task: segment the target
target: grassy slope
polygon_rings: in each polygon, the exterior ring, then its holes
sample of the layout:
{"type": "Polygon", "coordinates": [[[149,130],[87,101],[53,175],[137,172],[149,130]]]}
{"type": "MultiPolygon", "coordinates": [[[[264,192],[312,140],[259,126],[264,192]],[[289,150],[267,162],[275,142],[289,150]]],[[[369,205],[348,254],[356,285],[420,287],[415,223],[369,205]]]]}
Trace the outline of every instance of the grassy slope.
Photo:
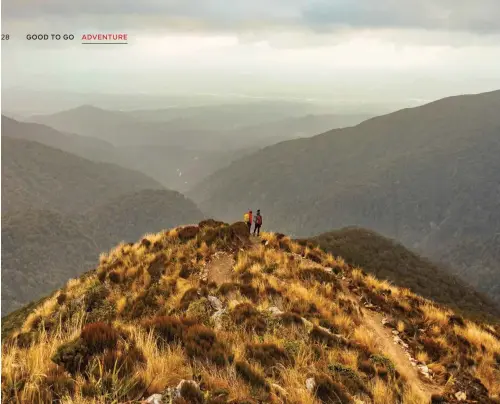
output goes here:
{"type": "Polygon", "coordinates": [[[351,265],[360,267],[377,278],[387,280],[399,286],[411,289],[414,293],[448,306],[471,316],[499,316],[499,310],[492,302],[443,268],[419,256],[398,243],[369,230],[360,228],[345,228],[340,230],[326,233],[310,239],[326,251],[336,256],[341,256],[351,265]]]}
{"type": "Polygon", "coordinates": [[[461,276],[499,303],[499,264],[497,259],[498,231],[500,224],[499,201],[500,141],[498,135],[500,128],[500,91],[482,94],[447,98],[416,108],[407,109],[368,120],[354,127],[331,131],[309,139],[301,139],[281,143],[234,162],[228,167],[212,175],[188,194],[205,211],[224,220],[239,219],[250,203],[263,211],[265,228],[282,231],[297,237],[310,237],[332,229],[355,225],[375,230],[420,251],[434,260],[443,260],[461,276]]]}
{"type": "MultiPolygon", "coordinates": [[[[122,244],[101,258],[99,269],[69,283],[33,310],[3,344],[2,387],[4,400],[17,396],[30,402],[46,401],[56,397],[66,397],[68,403],[136,400],[154,393],[164,394],[183,379],[198,381],[204,393],[187,388],[181,391],[185,400],[175,402],[224,403],[284,402],[312,404],[335,402],[340,396],[345,404],[357,398],[367,403],[385,403],[389,402],[424,403],[429,390],[438,391],[452,404],[454,392],[466,391],[470,399],[493,404],[500,393],[497,381],[499,376],[500,341],[494,327],[462,319],[447,309],[373,277],[320,250],[301,246],[287,238],[265,233],[266,245],[249,243],[244,224],[230,226],[188,227],[150,235],[135,244],[122,244]],[[431,369],[433,377],[432,385],[402,376],[388,352],[380,351],[380,334],[369,324],[378,315],[374,311],[388,318],[388,327],[394,327],[412,355],[431,369]],[[222,284],[206,282],[212,267],[222,256],[234,261],[231,278],[222,284]],[[208,296],[219,298],[222,310],[216,315],[208,296]],[[309,391],[305,381],[313,378],[317,387],[309,391]]],[[[390,345],[393,335],[387,330],[390,345]]]]}
{"type": "Polygon", "coordinates": [[[84,215],[63,215],[52,211],[38,210],[27,210],[13,214],[2,215],[2,314],[7,313],[62,286],[70,278],[75,277],[97,264],[100,252],[107,250],[121,241],[135,240],[149,231],[155,232],[184,223],[196,222],[202,219],[203,215],[194,203],[175,191],[161,190],[144,190],[137,192],[123,195],[102,206],[96,207],[84,215]]]}

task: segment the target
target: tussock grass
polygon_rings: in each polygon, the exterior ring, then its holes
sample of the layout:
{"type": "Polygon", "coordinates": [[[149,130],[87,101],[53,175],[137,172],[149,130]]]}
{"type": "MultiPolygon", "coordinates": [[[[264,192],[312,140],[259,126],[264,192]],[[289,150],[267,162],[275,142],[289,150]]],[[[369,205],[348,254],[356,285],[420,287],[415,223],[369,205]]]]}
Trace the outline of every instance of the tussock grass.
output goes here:
{"type": "Polygon", "coordinates": [[[387,383],[380,379],[376,379],[372,386],[371,390],[373,395],[373,400],[374,404],[384,404],[391,403],[395,402],[394,398],[394,394],[393,390],[389,387],[387,383]]]}
{"type": "Polygon", "coordinates": [[[430,303],[426,303],[420,307],[424,314],[424,318],[426,322],[430,324],[433,323],[439,326],[445,326],[448,324],[448,320],[451,313],[436,306],[430,303]]]}
{"type": "Polygon", "coordinates": [[[377,309],[395,317],[392,325],[409,344],[413,355],[435,372],[437,381],[445,383],[450,362],[475,363],[466,370],[480,379],[492,396],[498,395],[500,341],[485,326],[453,317],[453,313],[402,289],[363,273],[362,268],[352,268],[341,259],[310,245],[297,243],[282,235],[265,232],[262,238],[268,245],[243,245],[237,237],[232,241],[230,228],[220,225],[215,229],[207,225],[182,231],[178,229],[146,235],[136,244],[123,243],[100,257],[99,268],[83,278],[68,281],[64,289],[47,299],[28,316],[12,339],[3,343],[2,386],[5,397],[22,402],[46,402],[63,397],[66,403],[121,402],[162,392],[196,376],[206,390],[206,399],[242,402],[258,399],[264,402],[317,403],[353,395],[367,402],[390,404],[398,397],[410,404],[423,402],[417,389],[401,377],[378,349],[377,338],[381,337],[368,327],[360,310],[359,298],[369,291],[370,299],[383,303],[377,309]],[[235,260],[234,271],[227,283],[209,286],[201,277],[214,254],[221,248],[235,260]],[[208,295],[219,297],[224,308],[219,319],[213,318],[215,310],[209,302],[208,295]],[[308,392],[305,381],[313,376],[317,388],[308,392]],[[274,313],[276,307],[284,313],[274,313]]]}

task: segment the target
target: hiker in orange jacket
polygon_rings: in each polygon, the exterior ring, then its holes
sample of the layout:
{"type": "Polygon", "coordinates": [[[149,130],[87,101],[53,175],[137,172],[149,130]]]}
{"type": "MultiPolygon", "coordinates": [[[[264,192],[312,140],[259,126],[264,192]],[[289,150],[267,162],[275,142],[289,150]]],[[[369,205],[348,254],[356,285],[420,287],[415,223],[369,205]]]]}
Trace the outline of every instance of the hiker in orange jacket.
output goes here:
{"type": "Polygon", "coordinates": [[[254,237],[257,231],[257,236],[261,235],[260,234],[260,229],[262,225],[262,217],[260,213],[260,208],[257,212],[255,219],[255,225],[253,233],[254,237]]]}
{"type": "Polygon", "coordinates": [[[249,230],[249,234],[251,232],[251,228],[252,224],[253,214],[251,210],[249,210],[244,216],[244,221],[247,225],[249,230]]]}

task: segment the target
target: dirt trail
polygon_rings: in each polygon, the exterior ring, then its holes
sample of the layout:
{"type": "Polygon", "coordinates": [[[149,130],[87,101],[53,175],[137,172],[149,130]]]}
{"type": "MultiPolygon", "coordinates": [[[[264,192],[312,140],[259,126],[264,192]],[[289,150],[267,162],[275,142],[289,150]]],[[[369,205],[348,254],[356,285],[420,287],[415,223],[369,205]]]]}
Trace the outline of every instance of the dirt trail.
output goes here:
{"type": "Polygon", "coordinates": [[[232,256],[228,254],[223,253],[215,255],[213,260],[209,263],[207,269],[208,277],[207,279],[209,283],[214,282],[218,285],[220,285],[231,280],[231,277],[233,272],[234,260],[232,256]]]}
{"type": "MultiPolygon", "coordinates": [[[[233,268],[235,264],[235,259],[231,254],[225,253],[216,253],[211,261],[208,265],[206,269],[207,279],[208,282],[215,282],[218,286],[226,282],[230,282],[233,272],[233,268]]],[[[250,236],[251,248],[257,248],[261,243],[262,239],[254,236],[250,236]]]]}
{"type": "Polygon", "coordinates": [[[412,386],[423,394],[429,402],[433,394],[438,394],[442,393],[442,389],[430,382],[426,382],[422,379],[418,370],[410,362],[403,348],[399,345],[394,343],[393,336],[390,331],[383,326],[382,321],[382,315],[371,312],[367,310],[363,310],[364,317],[366,325],[369,329],[375,333],[378,348],[392,361],[400,374],[409,381],[412,386]]]}

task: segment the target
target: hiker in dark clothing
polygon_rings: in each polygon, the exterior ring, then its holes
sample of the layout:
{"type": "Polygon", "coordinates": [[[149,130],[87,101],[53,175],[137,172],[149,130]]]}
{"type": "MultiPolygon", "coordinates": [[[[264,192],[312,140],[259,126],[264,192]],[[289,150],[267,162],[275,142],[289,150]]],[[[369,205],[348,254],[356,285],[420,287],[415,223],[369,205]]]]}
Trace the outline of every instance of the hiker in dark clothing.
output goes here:
{"type": "Polygon", "coordinates": [[[256,211],[258,212],[257,213],[255,217],[255,225],[253,233],[254,237],[257,231],[257,236],[261,235],[260,234],[260,229],[262,225],[262,217],[260,213],[260,209],[256,211]]]}

